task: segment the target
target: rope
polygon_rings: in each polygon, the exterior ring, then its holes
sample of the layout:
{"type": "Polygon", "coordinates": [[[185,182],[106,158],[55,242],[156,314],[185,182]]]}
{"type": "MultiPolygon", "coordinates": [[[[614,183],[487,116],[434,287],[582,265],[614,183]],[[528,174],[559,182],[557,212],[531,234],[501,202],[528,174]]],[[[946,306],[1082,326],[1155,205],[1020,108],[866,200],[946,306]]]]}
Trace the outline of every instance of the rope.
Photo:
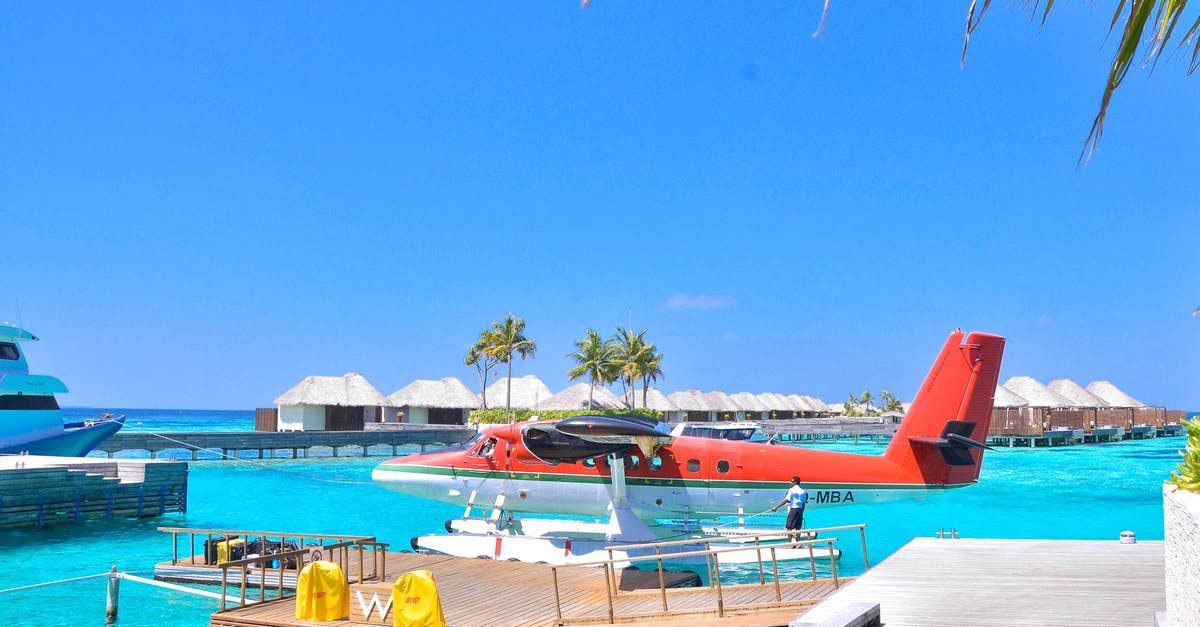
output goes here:
{"type": "Polygon", "coordinates": [[[100,574],[77,577],[54,581],[23,586],[0,590],[0,594],[22,591],[51,586],[104,577],[105,578],[110,577],[113,573],[106,572],[100,574]]]}
{"type": "MultiPolygon", "coordinates": [[[[114,577],[180,592],[211,598],[220,599],[221,594],[154,580],[141,577],[128,573],[114,572],[107,572],[99,574],[84,576],[22,586],[0,590],[0,594],[17,592],[93,579],[114,577]]],[[[240,602],[240,598],[230,595],[226,595],[226,600],[240,602]]],[[[247,606],[258,601],[246,600],[247,606]]]]}
{"type": "MultiPolygon", "coordinates": [[[[219,456],[225,459],[238,462],[264,470],[271,470],[283,474],[307,479],[320,482],[347,485],[373,485],[372,481],[359,481],[334,479],[314,474],[288,470],[277,466],[228,455],[222,451],[219,456]]],[[[203,451],[213,450],[170,437],[155,431],[128,426],[124,429],[144,433],[179,445],[190,450],[203,451]]]]}

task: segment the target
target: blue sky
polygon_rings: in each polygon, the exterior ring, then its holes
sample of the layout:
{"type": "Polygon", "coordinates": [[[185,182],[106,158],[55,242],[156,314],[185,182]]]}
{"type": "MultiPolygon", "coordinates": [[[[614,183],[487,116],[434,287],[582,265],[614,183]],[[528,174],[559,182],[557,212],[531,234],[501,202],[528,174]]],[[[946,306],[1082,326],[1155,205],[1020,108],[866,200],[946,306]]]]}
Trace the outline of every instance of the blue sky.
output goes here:
{"type": "Polygon", "coordinates": [[[568,385],[566,355],[589,327],[610,335],[619,324],[644,329],[664,354],[662,388],[813,394],[832,402],[869,388],[910,400],[942,341],[956,326],[1009,337],[1002,375],[1111,381],[1145,403],[1200,409],[1197,232],[1200,78],[1185,77],[1186,62],[1165,58],[1152,77],[1136,67],[1115,96],[1100,150],[1085,169],[1075,168],[1112,55],[1108,7],[1057,5],[1043,31],[1024,13],[996,6],[973,37],[965,69],[958,66],[967,3],[833,2],[824,36],[813,39],[822,3],[638,3],[597,0],[584,10],[575,3],[304,3],[5,4],[0,10],[0,209],[6,246],[0,273],[0,318],[27,327],[43,341],[26,347],[34,371],[60,376],[71,390],[63,404],[105,407],[240,408],[263,406],[307,375],[360,371],[386,395],[417,378],[455,376],[478,387],[462,357],[481,329],[511,312],[525,319],[538,356],[514,365],[514,374],[539,374],[555,391],[568,385]]]}

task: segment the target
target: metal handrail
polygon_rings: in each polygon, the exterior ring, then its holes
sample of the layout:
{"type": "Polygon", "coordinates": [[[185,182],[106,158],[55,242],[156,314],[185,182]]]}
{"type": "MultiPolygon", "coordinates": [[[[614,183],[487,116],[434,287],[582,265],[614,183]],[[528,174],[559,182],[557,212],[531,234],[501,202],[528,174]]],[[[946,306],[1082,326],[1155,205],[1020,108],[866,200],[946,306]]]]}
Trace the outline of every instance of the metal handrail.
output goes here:
{"type": "MultiPolygon", "coordinates": [[[[221,597],[220,612],[245,606],[248,576],[250,567],[258,566],[260,574],[259,595],[258,603],[266,600],[266,585],[267,573],[274,569],[277,580],[277,601],[297,595],[285,593],[283,571],[302,571],[313,547],[309,547],[218,563],[217,567],[221,569],[221,597]],[[229,571],[235,568],[239,570],[240,602],[233,608],[226,607],[229,571]],[[286,566],[288,558],[295,558],[296,565],[293,569],[286,566]],[[277,566],[269,568],[263,566],[277,560],[277,566]]],[[[378,542],[372,537],[329,544],[319,546],[330,553],[331,562],[335,560],[344,573],[349,569],[349,550],[358,549],[358,576],[355,582],[360,583],[370,580],[384,581],[386,568],[386,551],[388,543],[378,542]],[[370,574],[364,571],[365,564],[364,553],[365,549],[371,552],[372,568],[370,574]]]]}
{"type": "MultiPolygon", "coordinates": [[[[763,538],[789,536],[797,533],[784,530],[735,536],[722,536],[707,538],[694,538],[683,540],[608,546],[606,550],[614,549],[649,548],[722,541],[743,540],[757,540],[763,538]]],[[[859,524],[842,525],[800,530],[800,534],[811,534],[814,539],[818,533],[855,529],[859,531],[861,544],[863,549],[864,571],[870,568],[865,532],[867,526],[864,522],[859,524]]],[[[763,573],[760,568],[760,579],[763,573]]]]}
{"type": "MultiPolygon", "coordinates": [[[[638,561],[656,561],[658,565],[661,598],[664,613],[669,611],[663,573],[663,560],[703,556],[711,559],[713,578],[716,584],[718,618],[724,616],[724,602],[719,567],[719,555],[731,552],[753,550],[757,552],[760,568],[762,568],[763,551],[769,551],[773,565],[776,602],[782,602],[775,549],[808,547],[813,569],[813,581],[817,581],[813,545],[822,544],[828,547],[834,589],[841,587],[837,571],[834,542],[836,537],[810,539],[767,545],[756,545],[752,547],[735,547],[699,550],[665,554],[658,552],[653,556],[615,558],[611,556],[614,549],[658,547],[665,545],[692,544],[703,543],[707,546],[710,542],[724,540],[725,538],[694,539],[689,542],[677,541],[606,547],[610,555],[610,559],[551,566],[554,585],[556,613],[556,620],[562,621],[561,599],[558,582],[558,569],[566,567],[601,566],[605,569],[606,590],[609,623],[616,621],[615,602],[618,588],[616,584],[615,565],[619,563],[638,561]]],[[[780,534],[772,533],[764,535],[773,536],[780,534]]]]}

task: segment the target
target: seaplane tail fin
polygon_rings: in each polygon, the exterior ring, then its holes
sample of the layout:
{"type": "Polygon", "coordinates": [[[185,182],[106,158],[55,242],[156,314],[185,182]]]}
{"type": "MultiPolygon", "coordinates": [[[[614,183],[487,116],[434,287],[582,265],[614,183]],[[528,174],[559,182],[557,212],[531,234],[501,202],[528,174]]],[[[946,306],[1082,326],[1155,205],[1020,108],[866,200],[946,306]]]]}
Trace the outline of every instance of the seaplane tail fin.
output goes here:
{"type": "Polygon", "coordinates": [[[883,456],[899,465],[923,483],[944,485],[974,482],[978,478],[986,443],[1005,340],[1000,336],[956,330],[949,337],[883,456]]]}

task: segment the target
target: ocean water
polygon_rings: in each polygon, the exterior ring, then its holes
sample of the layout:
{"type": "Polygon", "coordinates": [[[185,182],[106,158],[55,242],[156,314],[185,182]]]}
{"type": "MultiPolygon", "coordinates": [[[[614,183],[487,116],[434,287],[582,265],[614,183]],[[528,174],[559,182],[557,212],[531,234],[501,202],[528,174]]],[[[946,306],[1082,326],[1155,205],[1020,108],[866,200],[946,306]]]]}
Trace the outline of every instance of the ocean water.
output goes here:
{"type": "MultiPolygon", "coordinates": [[[[115,565],[120,571],[149,576],[154,564],[171,558],[171,535],[156,531],[159,526],[240,528],[283,532],[375,535],[398,550],[407,548],[410,536],[441,531],[444,521],[461,513],[459,507],[419,500],[375,487],[368,475],[386,456],[191,462],[189,477],[189,509],[186,514],[136,521],[98,521],[0,533],[0,552],[8,566],[0,570],[0,590],[106,572],[115,565]]],[[[999,449],[987,452],[979,484],[926,499],[877,505],[856,505],[810,510],[805,517],[808,527],[866,523],[868,556],[874,565],[915,536],[935,536],[940,528],[971,538],[1117,539],[1122,530],[1133,530],[1140,541],[1163,539],[1161,485],[1175,465],[1186,438],[1174,437],[1110,444],[1035,449],[999,449]]],[[[0,595],[0,625],[104,625],[106,581],[97,579],[0,595]]],[[[125,581],[121,585],[119,626],[205,626],[218,601],[125,581]]],[[[253,411],[180,411],[113,409],[127,416],[127,429],[153,431],[252,431],[253,411]]],[[[864,568],[858,533],[844,533],[837,543],[844,553],[838,567],[841,574],[859,574],[864,568]]],[[[821,448],[869,454],[882,453],[880,444],[821,444],[821,448]]],[[[101,410],[67,409],[68,419],[94,418],[101,410]]],[[[731,578],[751,578],[750,573],[732,573],[731,578]]]]}

